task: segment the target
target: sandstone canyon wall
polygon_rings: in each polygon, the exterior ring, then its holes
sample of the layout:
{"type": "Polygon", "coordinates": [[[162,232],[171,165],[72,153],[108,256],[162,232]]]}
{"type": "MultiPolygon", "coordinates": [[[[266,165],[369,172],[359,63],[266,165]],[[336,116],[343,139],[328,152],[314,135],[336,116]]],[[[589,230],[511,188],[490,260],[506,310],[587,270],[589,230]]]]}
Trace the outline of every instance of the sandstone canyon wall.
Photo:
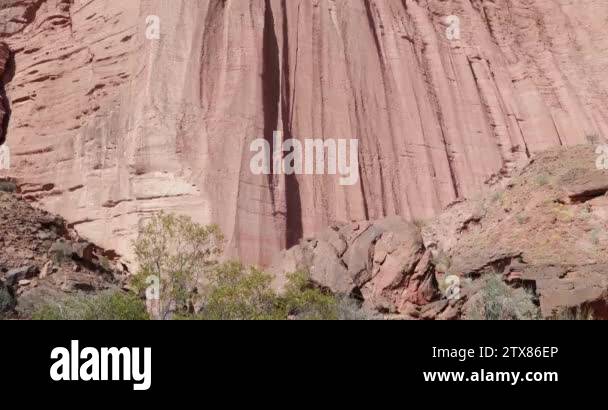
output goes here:
{"type": "Polygon", "coordinates": [[[2,53],[6,131],[0,140],[11,148],[11,169],[0,174],[16,177],[23,194],[43,208],[61,214],[83,234],[104,247],[126,255],[142,218],[159,209],[188,214],[198,221],[219,223],[227,236],[229,251],[249,262],[268,263],[278,249],[286,248],[336,222],[400,215],[409,219],[431,217],[457,198],[473,195],[489,180],[534,152],[551,146],[583,143],[588,135],[608,135],[608,1],[597,0],[1,0],[0,5],[0,39],[9,47],[2,53]],[[249,145],[254,138],[271,138],[273,130],[282,130],[286,138],[359,138],[360,182],[354,186],[339,186],[336,176],[271,177],[251,174],[249,145]],[[446,38],[446,16],[460,18],[460,40],[446,38]],[[150,16],[159,16],[160,39],[149,38],[150,16]]]}

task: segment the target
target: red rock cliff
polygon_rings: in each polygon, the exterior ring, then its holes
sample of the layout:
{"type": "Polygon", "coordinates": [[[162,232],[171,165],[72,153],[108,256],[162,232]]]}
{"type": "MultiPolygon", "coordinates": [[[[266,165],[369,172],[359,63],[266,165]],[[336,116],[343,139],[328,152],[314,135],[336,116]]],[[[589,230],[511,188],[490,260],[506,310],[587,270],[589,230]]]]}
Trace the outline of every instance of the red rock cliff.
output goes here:
{"type": "Polygon", "coordinates": [[[286,247],[336,221],[374,219],[396,214],[411,218],[430,217],[458,197],[475,194],[487,179],[538,149],[584,142],[588,134],[608,134],[608,29],[608,2],[602,0],[6,0],[0,2],[0,38],[12,49],[14,73],[4,79],[11,113],[6,138],[12,154],[11,175],[19,179],[22,191],[50,211],[60,213],[92,240],[126,255],[141,218],[159,209],[190,214],[200,222],[219,222],[228,238],[231,252],[248,261],[266,263],[278,249],[286,247]],[[361,182],[353,187],[340,187],[335,176],[304,176],[276,178],[251,174],[249,145],[254,138],[270,138],[274,129],[282,130],[287,138],[359,138],[361,182]],[[446,17],[453,15],[460,20],[460,39],[448,39],[446,17]],[[159,17],[160,39],[154,39],[155,16],[159,17]]]}

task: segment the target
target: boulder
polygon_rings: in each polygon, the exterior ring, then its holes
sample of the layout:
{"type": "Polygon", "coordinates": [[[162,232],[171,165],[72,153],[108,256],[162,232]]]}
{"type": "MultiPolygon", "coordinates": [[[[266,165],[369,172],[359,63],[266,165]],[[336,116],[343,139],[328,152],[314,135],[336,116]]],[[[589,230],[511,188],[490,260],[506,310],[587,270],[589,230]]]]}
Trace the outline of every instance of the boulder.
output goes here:
{"type": "Polygon", "coordinates": [[[321,233],[317,239],[309,240],[281,254],[269,270],[278,278],[274,284],[279,289],[285,284],[285,274],[298,270],[308,271],[313,282],[338,294],[353,296],[363,299],[366,307],[374,310],[393,313],[398,313],[406,302],[417,304],[429,302],[437,297],[437,290],[434,284],[432,267],[430,264],[429,255],[425,253],[420,232],[416,226],[396,216],[372,222],[365,222],[337,225],[321,233]]]}

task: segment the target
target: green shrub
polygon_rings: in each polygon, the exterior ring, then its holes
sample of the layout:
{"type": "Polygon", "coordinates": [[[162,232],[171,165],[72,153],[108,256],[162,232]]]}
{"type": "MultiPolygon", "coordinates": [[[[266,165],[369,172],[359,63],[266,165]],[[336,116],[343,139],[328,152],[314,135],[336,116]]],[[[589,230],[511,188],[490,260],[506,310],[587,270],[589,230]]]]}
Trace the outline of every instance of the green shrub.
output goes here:
{"type": "Polygon", "coordinates": [[[271,288],[273,277],[255,268],[246,268],[236,261],[217,265],[216,258],[221,251],[223,236],[216,225],[204,226],[195,223],[189,218],[160,213],[152,218],[142,231],[133,246],[140,268],[131,285],[141,294],[150,286],[150,277],[159,284],[159,311],[154,314],[162,319],[195,320],[282,320],[293,319],[316,320],[357,319],[367,315],[360,314],[353,303],[347,303],[329,292],[314,286],[306,273],[300,272],[288,275],[288,282],[284,293],[279,295],[271,288]]]}
{"type": "Polygon", "coordinates": [[[427,221],[425,219],[419,218],[414,218],[412,223],[419,229],[421,230],[427,225],[427,221]]]}
{"type": "Polygon", "coordinates": [[[502,202],[504,197],[504,193],[502,192],[495,192],[491,197],[491,202],[494,203],[502,202]]]}
{"type": "Polygon", "coordinates": [[[441,249],[433,253],[432,261],[435,267],[438,272],[447,273],[449,272],[452,264],[450,257],[441,249]]]}
{"type": "Polygon", "coordinates": [[[204,304],[198,316],[199,319],[208,320],[276,320],[285,319],[285,315],[278,303],[277,296],[271,287],[272,277],[256,269],[252,268],[247,272],[240,263],[230,262],[218,266],[209,276],[209,282],[204,293],[204,304]]]}
{"type": "Polygon", "coordinates": [[[64,261],[69,260],[72,258],[74,252],[71,241],[67,241],[62,238],[60,238],[50,246],[49,253],[52,259],[56,263],[60,263],[64,261]]]}
{"type": "Polygon", "coordinates": [[[337,310],[337,319],[341,321],[355,321],[378,320],[380,319],[380,316],[362,307],[360,302],[351,297],[345,296],[338,299],[337,310]]]}
{"type": "Polygon", "coordinates": [[[468,320],[535,320],[540,318],[540,313],[538,307],[534,304],[532,296],[525,289],[513,289],[504,282],[499,275],[493,275],[486,279],[484,284],[477,294],[472,297],[465,310],[465,315],[468,320]]]}
{"type": "Polygon", "coordinates": [[[351,298],[340,298],[312,285],[306,273],[300,272],[288,275],[288,281],[284,293],[279,295],[271,288],[272,276],[254,268],[246,269],[239,263],[229,262],[219,266],[208,275],[208,283],[204,288],[202,296],[202,306],[199,312],[193,315],[183,313],[175,316],[176,319],[185,320],[337,320],[364,320],[371,319],[372,315],[361,309],[351,298]]]}
{"type": "Polygon", "coordinates": [[[281,296],[280,303],[288,317],[303,320],[337,320],[339,317],[339,306],[338,299],[330,293],[314,286],[311,282],[308,273],[302,272],[287,274],[288,280],[284,295],[281,296]]]}
{"type": "Polygon", "coordinates": [[[8,313],[13,309],[14,305],[14,299],[6,288],[0,285],[0,319],[5,318],[8,313]]]}
{"type": "Polygon", "coordinates": [[[575,321],[582,320],[584,321],[589,320],[595,320],[594,314],[591,308],[563,308],[554,314],[551,320],[571,321],[575,321]]]}
{"type": "Polygon", "coordinates": [[[538,186],[545,186],[549,184],[549,176],[545,174],[540,174],[536,176],[536,182],[538,186]]]}
{"type": "Polygon", "coordinates": [[[601,143],[603,139],[598,133],[591,133],[586,135],[586,139],[587,143],[594,145],[597,145],[601,143]]]}
{"type": "Polygon", "coordinates": [[[43,305],[34,313],[32,319],[37,320],[146,320],[150,319],[147,313],[145,304],[135,294],[118,291],[107,291],[96,295],[85,295],[81,294],[68,296],[60,300],[43,305]]]}
{"type": "Polygon", "coordinates": [[[16,192],[17,188],[16,184],[14,182],[6,181],[0,181],[0,192],[7,192],[12,193],[16,192]]]}
{"type": "Polygon", "coordinates": [[[133,245],[139,269],[137,274],[133,281],[133,285],[139,292],[143,292],[149,284],[147,280],[151,277],[158,278],[159,288],[159,318],[163,319],[168,317],[171,313],[180,314],[185,314],[189,312],[192,305],[197,302],[194,290],[199,280],[203,279],[206,273],[210,271],[215,264],[215,259],[221,252],[223,237],[217,225],[202,226],[192,221],[190,217],[165,214],[161,212],[153,217],[146,225],[133,245]]]}

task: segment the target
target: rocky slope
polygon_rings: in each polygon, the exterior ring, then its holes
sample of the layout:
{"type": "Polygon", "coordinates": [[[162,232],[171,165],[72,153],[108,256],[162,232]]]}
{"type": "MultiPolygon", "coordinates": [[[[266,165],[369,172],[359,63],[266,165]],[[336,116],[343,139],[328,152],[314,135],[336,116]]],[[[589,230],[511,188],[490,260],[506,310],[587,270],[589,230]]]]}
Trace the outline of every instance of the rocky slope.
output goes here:
{"type": "Polygon", "coordinates": [[[351,294],[377,310],[402,317],[433,319],[453,319],[467,317],[468,307],[489,276],[496,275],[514,288],[525,288],[540,307],[542,316],[548,319],[568,310],[588,311],[597,319],[608,319],[608,171],[597,169],[598,158],[594,147],[588,145],[550,150],[534,156],[522,169],[505,176],[484,194],[472,199],[453,203],[436,218],[412,224],[396,217],[372,223],[366,222],[334,226],[316,238],[307,240],[282,254],[272,266],[274,274],[302,269],[309,270],[317,283],[336,292],[351,294]],[[458,299],[446,290],[458,284],[458,299]]]}
{"type": "MultiPolygon", "coordinates": [[[[548,150],[535,155],[520,168],[507,173],[475,198],[453,202],[435,218],[410,222],[398,216],[377,220],[334,224],[314,237],[303,238],[299,244],[278,254],[268,270],[275,276],[274,289],[281,290],[286,282],[286,273],[308,271],[314,283],[336,294],[349,296],[362,302],[365,311],[379,312],[388,318],[411,319],[468,319],[489,278],[497,278],[511,289],[506,295],[514,300],[524,300],[547,319],[568,311],[586,311],[598,319],[608,319],[608,171],[597,167],[598,156],[593,145],[548,150]]],[[[8,193],[17,186],[10,181],[0,181],[0,284],[0,292],[7,289],[20,303],[11,310],[13,315],[25,317],[41,303],[51,301],[65,293],[97,291],[114,287],[124,287],[128,278],[128,269],[113,251],[107,251],[82,238],[73,226],[61,218],[31,207],[20,193],[8,193]]]]}
{"type": "Polygon", "coordinates": [[[82,238],[62,218],[31,207],[19,194],[8,192],[12,183],[0,180],[0,249],[0,317],[27,317],[42,304],[49,303],[67,293],[82,292],[96,292],[104,289],[120,287],[128,273],[112,252],[107,252],[82,238]]]}
{"type": "Polygon", "coordinates": [[[0,137],[12,150],[12,169],[0,173],[16,177],[25,197],[46,209],[60,214],[95,242],[126,255],[141,219],[158,208],[190,215],[200,222],[218,222],[227,235],[231,252],[249,262],[268,263],[277,250],[286,248],[334,223],[377,219],[397,215],[409,220],[432,217],[457,198],[474,196],[488,179],[505,172],[535,152],[553,146],[578,144],[591,134],[608,134],[608,60],[607,1],[595,0],[1,0],[0,9],[0,61],[4,87],[0,109],[5,132],[0,137]],[[359,138],[361,182],[353,187],[339,187],[335,176],[301,176],[277,179],[251,174],[249,145],[253,138],[270,138],[276,128],[290,138],[359,138]],[[449,24],[447,16],[456,16],[460,24],[460,39],[445,35],[449,24]],[[160,22],[158,39],[155,23],[160,22]]]}

